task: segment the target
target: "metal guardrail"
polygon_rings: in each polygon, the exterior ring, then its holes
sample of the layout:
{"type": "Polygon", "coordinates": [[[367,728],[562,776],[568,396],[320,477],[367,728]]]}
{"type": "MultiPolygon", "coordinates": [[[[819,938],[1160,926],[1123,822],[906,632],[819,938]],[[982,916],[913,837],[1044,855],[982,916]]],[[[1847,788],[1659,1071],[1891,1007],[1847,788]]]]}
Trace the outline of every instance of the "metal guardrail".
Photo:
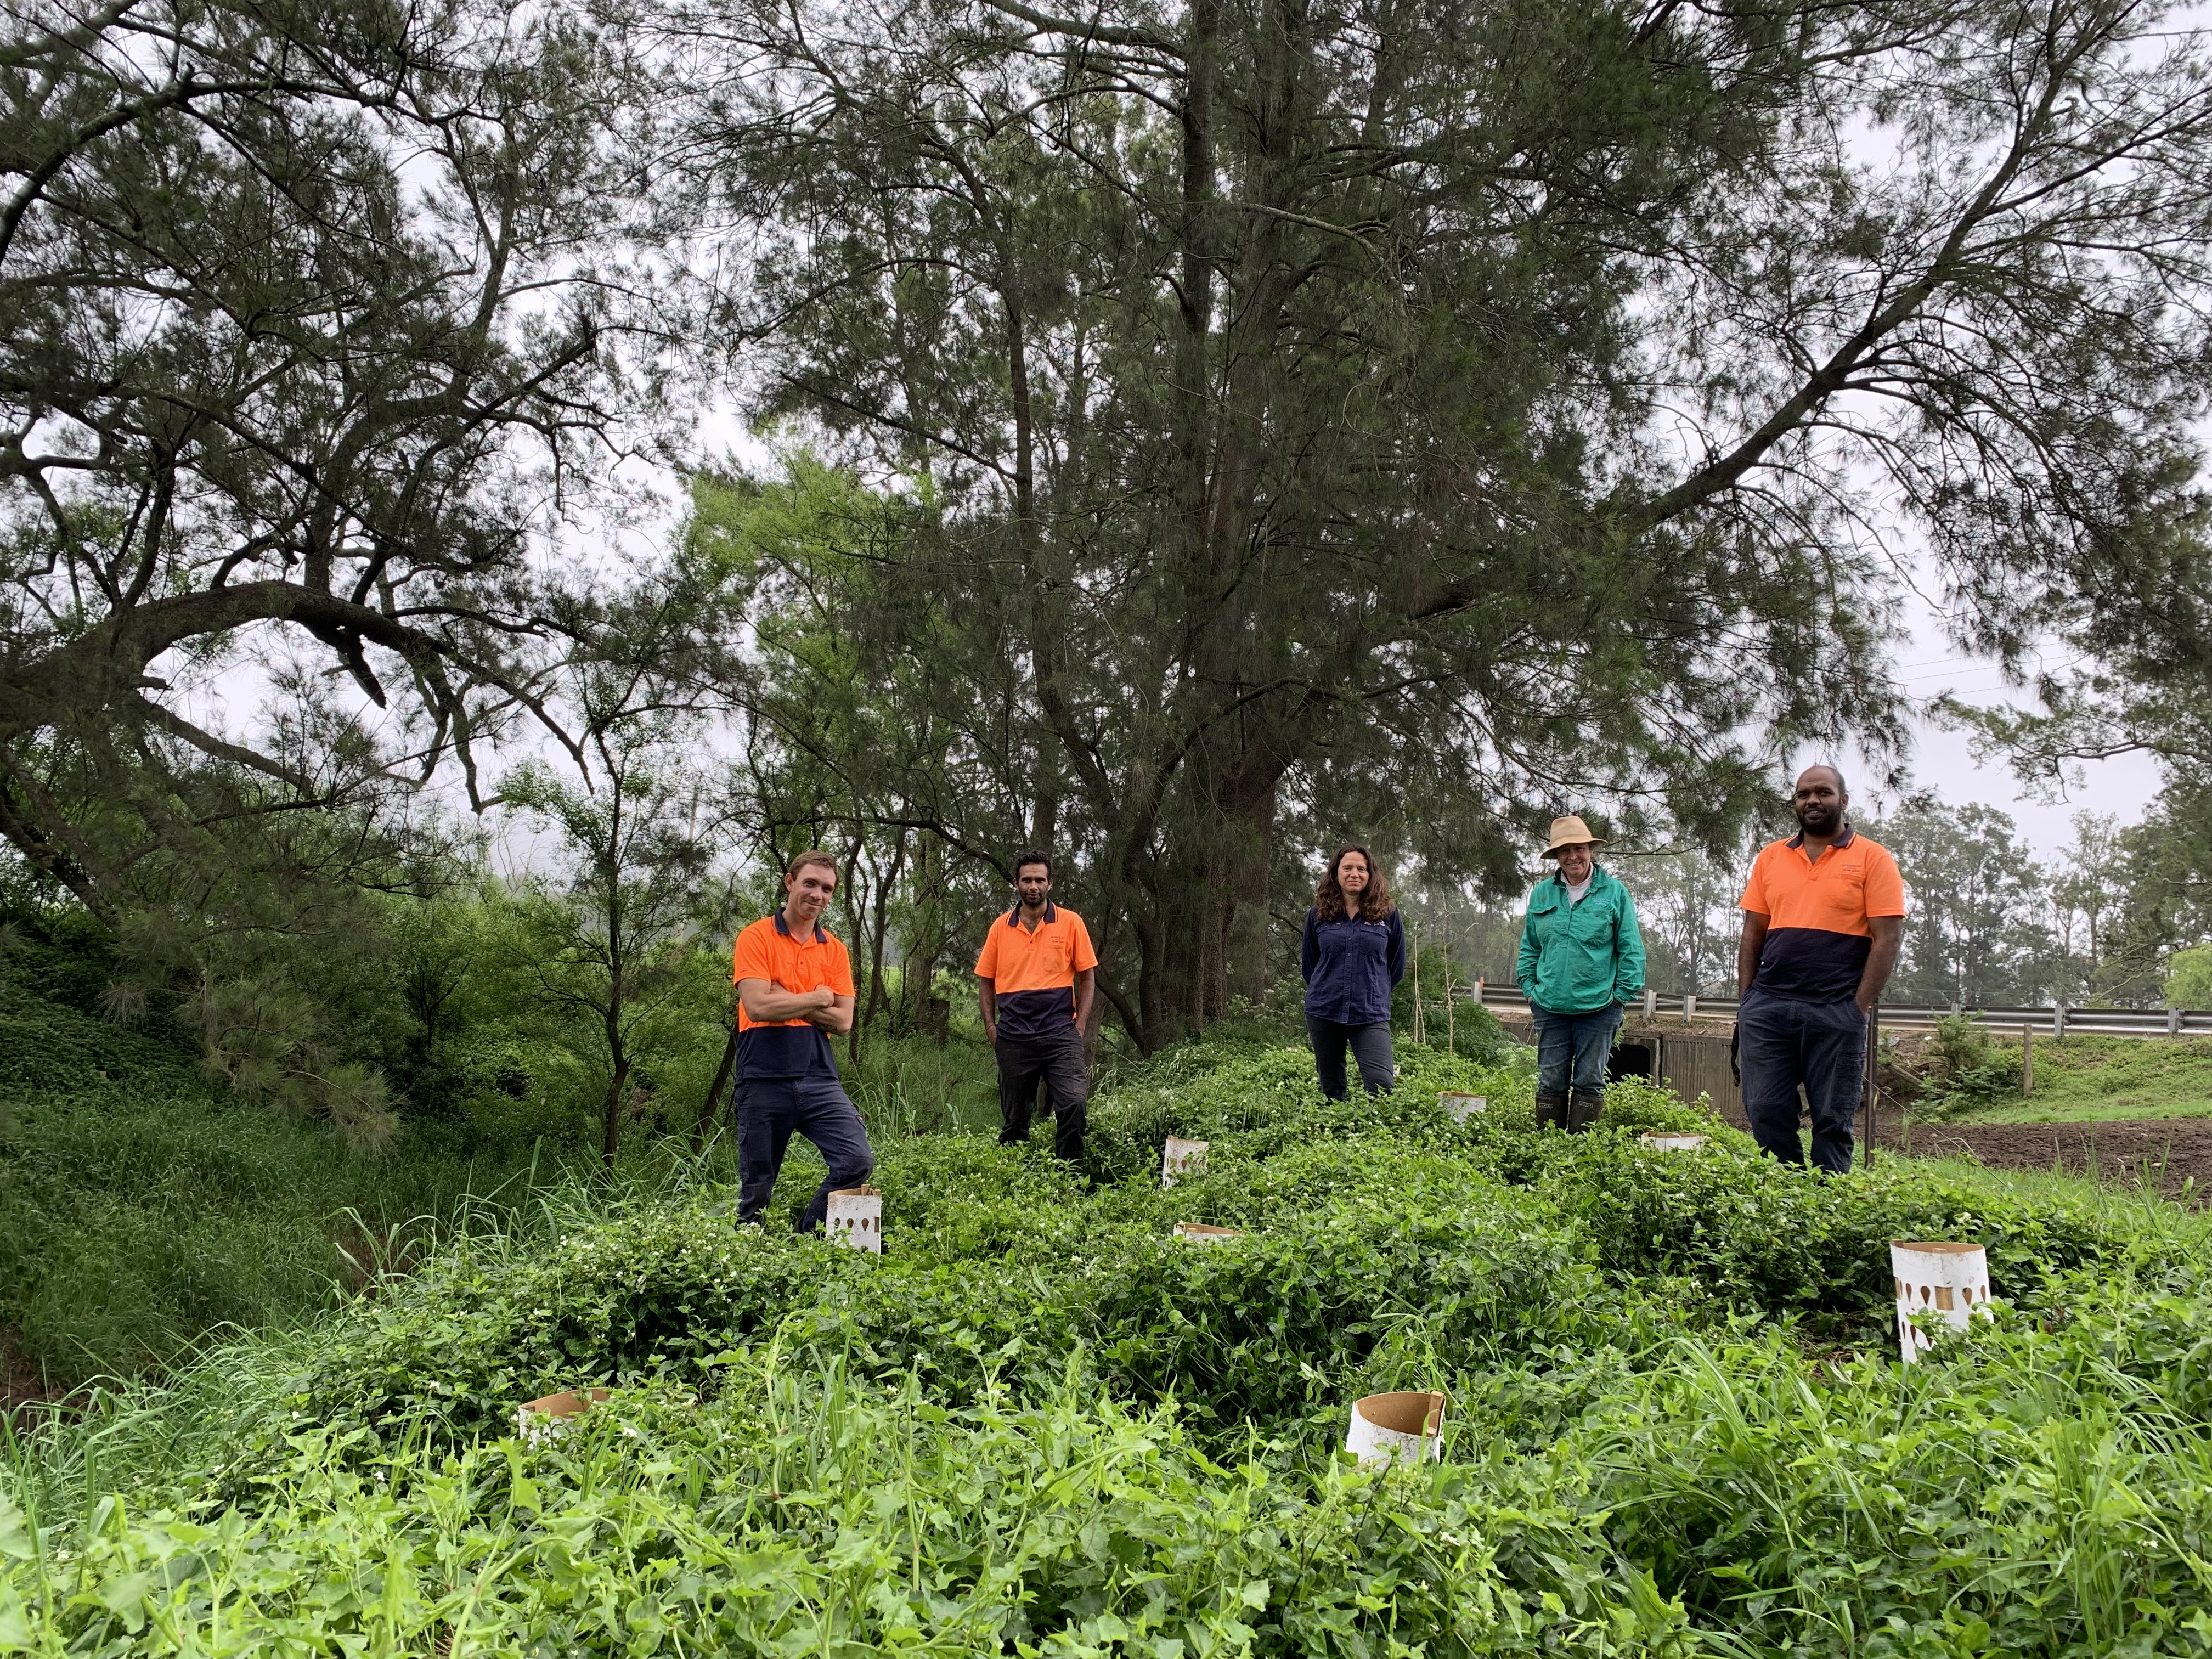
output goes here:
{"type": "MultiPolygon", "coordinates": [[[[2144,1010],[2057,1006],[1972,1008],[1961,1006],[1911,1007],[1884,1004],[1879,1007],[1880,1018],[1886,1026],[1933,1026],[1939,1018],[1959,1016],[1997,1030],[2017,1030],[2024,1027],[2060,1036],[2071,1033],[2159,1036],[2212,1035],[2212,1011],[2144,1010]]],[[[1665,1015],[1688,1019],[1702,1018],[1734,1019],[1740,1004],[1736,999],[1663,994],[1646,989],[1638,1012],[1648,1020],[1665,1015]]],[[[1481,985],[1470,988],[1472,999],[1500,1012],[1526,1012],[1528,1003],[1518,988],[1481,985]]]]}

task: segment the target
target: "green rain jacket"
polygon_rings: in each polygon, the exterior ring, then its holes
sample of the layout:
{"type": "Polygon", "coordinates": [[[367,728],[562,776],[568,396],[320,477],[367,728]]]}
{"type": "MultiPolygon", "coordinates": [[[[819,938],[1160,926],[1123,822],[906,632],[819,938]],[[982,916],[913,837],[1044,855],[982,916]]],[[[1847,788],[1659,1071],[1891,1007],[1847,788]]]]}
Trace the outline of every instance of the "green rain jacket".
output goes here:
{"type": "Polygon", "coordinates": [[[1626,889],[1601,866],[1594,865],[1589,885],[1580,902],[1570,906],[1565,882],[1556,874],[1538,884],[1528,898],[1516,968],[1516,981],[1532,1003],[1553,1013],[1582,1015],[1636,999],[1643,990],[1645,963],[1633,902],[1626,889]]]}

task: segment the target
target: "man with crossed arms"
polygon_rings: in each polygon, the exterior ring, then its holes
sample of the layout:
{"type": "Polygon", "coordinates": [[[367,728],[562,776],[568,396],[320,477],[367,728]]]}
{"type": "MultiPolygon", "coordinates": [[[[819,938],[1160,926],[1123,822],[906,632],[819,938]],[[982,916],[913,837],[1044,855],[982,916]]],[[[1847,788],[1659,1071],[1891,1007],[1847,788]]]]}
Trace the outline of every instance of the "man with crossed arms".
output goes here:
{"type": "Polygon", "coordinates": [[[792,1134],[802,1134],[823,1153],[829,1174],[796,1219],[799,1231],[820,1231],[831,1192],[860,1184],[875,1164],[862,1120],[841,1085],[830,1037],[852,1029],[856,994],[847,950],[819,921],[836,890],[840,869],[833,854],[816,848],[799,854],[787,869],[783,906],[740,932],[734,945],[732,974],[738,996],[739,1224],[757,1223],[770,1201],[792,1134]]]}

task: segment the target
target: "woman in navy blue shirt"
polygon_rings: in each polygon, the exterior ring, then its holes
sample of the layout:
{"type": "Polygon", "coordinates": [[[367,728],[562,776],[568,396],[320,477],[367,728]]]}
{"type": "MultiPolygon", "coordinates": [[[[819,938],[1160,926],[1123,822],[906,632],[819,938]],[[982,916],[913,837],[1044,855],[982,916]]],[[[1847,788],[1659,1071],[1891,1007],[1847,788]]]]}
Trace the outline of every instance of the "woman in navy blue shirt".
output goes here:
{"type": "Polygon", "coordinates": [[[1364,1086],[1370,1094],[1390,1091],[1395,1076],[1389,1026],[1392,991],[1405,970],[1406,946],[1402,922],[1369,849],[1348,844],[1334,853],[1304,922],[1300,968],[1306,985],[1305,1013],[1322,1091],[1331,1100],[1347,1097],[1346,1050],[1351,1048],[1364,1086]]]}

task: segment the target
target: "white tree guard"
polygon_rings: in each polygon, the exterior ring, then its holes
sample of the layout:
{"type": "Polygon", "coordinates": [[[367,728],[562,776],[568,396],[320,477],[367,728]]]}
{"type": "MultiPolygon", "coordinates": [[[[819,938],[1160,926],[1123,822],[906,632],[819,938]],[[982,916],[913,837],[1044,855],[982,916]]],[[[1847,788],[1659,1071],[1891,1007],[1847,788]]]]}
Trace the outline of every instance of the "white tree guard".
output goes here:
{"type": "Polygon", "coordinates": [[[1440,1092],[1437,1103],[1458,1121],[1464,1123],[1471,1115],[1486,1112],[1486,1097],[1462,1093],[1440,1092]]]}
{"type": "Polygon", "coordinates": [[[1210,1145],[1208,1141],[1169,1137],[1164,1143],[1161,1183],[1164,1188],[1176,1186],[1178,1176],[1184,1175],[1197,1176],[1206,1172],[1206,1156],[1210,1145]]]}
{"type": "Polygon", "coordinates": [[[1978,1244],[1950,1242],[1892,1242],[1891,1253],[1901,1355],[1905,1363],[1913,1363],[1932,1346],[1932,1339],[1912,1326],[1914,1315],[1932,1311],[1954,1328],[1965,1329],[1974,1317],[1987,1317],[1991,1291],[1985,1249],[1978,1244]]]}
{"type": "Polygon", "coordinates": [[[1354,1402],[1345,1449],[1362,1462],[1437,1461],[1441,1458],[1441,1425],[1447,1396],[1436,1391],[1402,1391],[1366,1396],[1354,1402]]]}
{"type": "Polygon", "coordinates": [[[1656,1150],[1670,1151],[1693,1151],[1705,1144],[1707,1137],[1700,1133],[1647,1133],[1638,1136],[1641,1143],[1656,1150]]]}
{"type": "Polygon", "coordinates": [[[526,1402],[518,1410],[518,1433],[526,1443],[541,1443],[567,1431],[574,1419],[592,1406],[602,1403],[611,1396],[611,1390],[604,1386],[562,1391],[526,1402]]]}
{"type": "Polygon", "coordinates": [[[1174,1231],[1176,1237],[1199,1243],[1222,1243],[1243,1237],[1243,1231],[1205,1224],[1182,1222],[1176,1224],[1174,1231]]]}
{"type": "Polygon", "coordinates": [[[833,1191],[828,1198],[826,1234],[832,1242],[872,1253],[881,1254],[883,1198],[879,1191],[864,1184],[859,1188],[833,1191]]]}

